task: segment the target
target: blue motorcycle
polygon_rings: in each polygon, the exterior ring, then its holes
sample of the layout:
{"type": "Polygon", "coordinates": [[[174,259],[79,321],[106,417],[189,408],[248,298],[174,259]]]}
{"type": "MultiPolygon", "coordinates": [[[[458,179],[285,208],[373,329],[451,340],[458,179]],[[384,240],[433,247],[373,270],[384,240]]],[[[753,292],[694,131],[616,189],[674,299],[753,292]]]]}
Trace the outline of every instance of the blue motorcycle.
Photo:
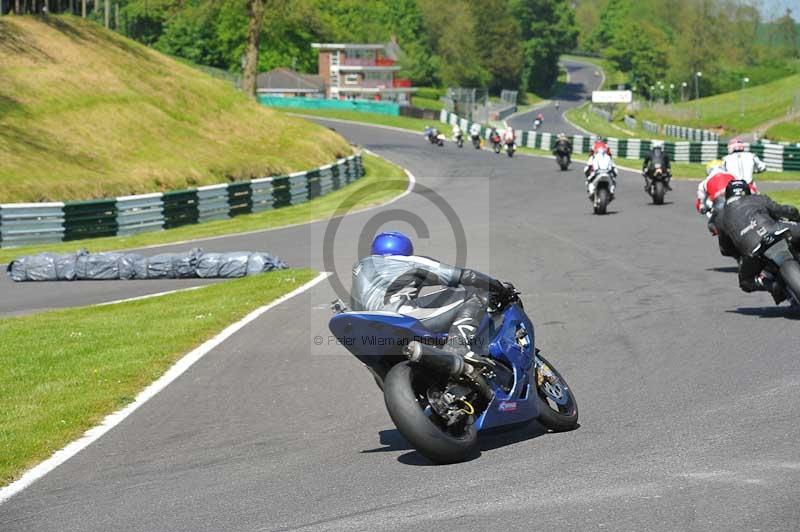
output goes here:
{"type": "MultiPolygon", "coordinates": [[[[492,310],[485,315],[471,346],[472,351],[463,357],[442,350],[450,324],[458,311],[457,305],[444,312],[421,318],[392,312],[349,311],[341,305],[334,307],[337,312],[330,321],[329,328],[339,343],[366,365],[383,391],[387,410],[400,433],[422,454],[436,463],[452,463],[468,459],[477,449],[477,433],[483,430],[529,423],[536,420],[551,431],[567,431],[578,427],[578,409],[574,395],[563,378],[535,347],[533,325],[525,313],[518,293],[504,301],[495,302],[492,310]]],[[[417,299],[418,306],[442,309],[442,298],[453,302],[466,295],[463,289],[446,289],[417,299]]]]}

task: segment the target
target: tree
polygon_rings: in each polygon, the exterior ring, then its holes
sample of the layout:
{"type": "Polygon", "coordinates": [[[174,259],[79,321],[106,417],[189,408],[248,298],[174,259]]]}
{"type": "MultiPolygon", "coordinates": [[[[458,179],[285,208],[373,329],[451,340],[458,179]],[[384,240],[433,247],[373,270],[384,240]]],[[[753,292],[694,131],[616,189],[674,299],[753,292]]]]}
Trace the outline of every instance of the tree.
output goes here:
{"type": "Polygon", "coordinates": [[[578,32],[575,22],[574,12],[567,0],[511,0],[511,11],[518,21],[521,33],[523,63],[522,82],[524,90],[546,90],[553,86],[558,77],[558,61],[561,54],[570,51],[576,46],[578,32]]]}
{"type": "Polygon", "coordinates": [[[470,0],[470,6],[473,19],[480,22],[480,29],[475,36],[477,41],[476,46],[481,65],[490,75],[488,89],[493,93],[498,93],[503,89],[516,89],[521,85],[522,62],[522,50],[520,44],[520,32],[518,24],[511,14],[507,0],[470,0]]]}
{"type": "Polygon", "coordinates": [[[255,99],[256,95],[256,80],[258,72],[258,59],[261,33],[263,25],[265,8],[264,3],[265,0],[248,0],[248,33],[243,70],[242,90],[249,96],[255,99]]]}

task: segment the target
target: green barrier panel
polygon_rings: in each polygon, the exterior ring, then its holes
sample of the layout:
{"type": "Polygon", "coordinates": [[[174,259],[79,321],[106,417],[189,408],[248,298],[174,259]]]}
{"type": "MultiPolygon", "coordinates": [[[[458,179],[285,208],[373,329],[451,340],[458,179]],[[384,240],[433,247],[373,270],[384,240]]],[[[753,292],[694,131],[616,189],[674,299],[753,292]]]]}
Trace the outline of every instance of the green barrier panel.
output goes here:
{"type": "Polygon", "coordinates": [[[618,157],[623,158],[628,158],[628,143],[627,139],[618,139],[618,157]]]}
{"type": "Polygon", "coordinates": [[[750,151],[755,154],[760,158],[763,158],[764,150],[764,145],[762,144],[751,144],[749,147],[749,151],[750,151]]]}
{"type": "Polygon", "coordinates": [[[521,134],[521,146],[526,147],[528,146],[529,135],[528,131],[523,131],[521,134]]]}
{"type": "MultiPolygon", "coordinates": [[[[674,161],[675,159],[676,147],[675,143],[669,142],[664,144],[664,149],[665,153],[669,156],[670,160],[674,161]]],[[[648,148],[648,153],[649,151],[649,146],[648,148]]]]}
{"type": "Polygon", "coordinates": [[[647,140],[642,140],[640,143],[639,153],[638,158],[640,159],[644,159],[649,153],[651,146],[651,141],[647,140]]]}
{"type": "Polygon", "coordinates": [[[247,214],[252,212],[252,191],[250,182],[235,182],[228,185],[227,191],[228,193],[228,203],[230,207],[229,214],[231,217],[243,214],[247,214]]]}
{"type": "Polygon", "coordinates": [[[291,205],[291,196],[289,178],[288,176],[281,176],[273,178],[273,208],[277,208],[291,205]]]}
{"type": "Polygon", "coordinates": [[[718,144],[717,156],[720,160],[721,159],[725,157],[728,154],[727,149],[727,145],[722,143],[718,144]]]}
{"type": "Polygon", "coordinates": [[[258,99],[261,104],[266,106],[295,109],[326,110],[333,110],[362,112],[400,116],[399,104],[392,102],[387,102],[367,100],[338,100],[319,98],[285,97],[281,97],[264,95],[259,95],[258,99]]]}
{"type": "Polygon", "coordinates": [[[702,161],[702,144],[694,142],[689,144],[689,161],[693,163],[698,163],[702,161]]]}
{"type": "Polygon", "coordinates": [[[321,194],[321,188],[319,170],[314,170],[307,173],[307,180],[308,200],[313,199],[319,197],[321,194]]]}
{"type": "Polygon", "coordinates": [[[198,198],[196,189],[187,189],[167,192],[163,194],[163,212],[164,222],[163,227],[167,229],[190,224],[198,223],[199,218],[198,207],[198,198]]]}
{"type": "Polygon", "coordinates": [[[72,202],[65,203],[63,208],[64,214],[64,241],[75,240],[87,238],[116,235],[118,230],[116,200],[111,198],[106,200],[95,200],[72,202]]]}

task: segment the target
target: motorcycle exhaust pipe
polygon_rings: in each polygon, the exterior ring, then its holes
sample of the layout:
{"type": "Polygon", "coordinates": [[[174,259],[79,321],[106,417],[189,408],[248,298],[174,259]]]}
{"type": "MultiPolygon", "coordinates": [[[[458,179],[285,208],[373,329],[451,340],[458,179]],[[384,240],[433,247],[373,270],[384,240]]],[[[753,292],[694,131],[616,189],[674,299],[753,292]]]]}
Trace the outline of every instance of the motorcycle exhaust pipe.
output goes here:
{"type": "Polygon", "coordinates": [[[463,375],[465,371],[465,363],[463,357],[442,350],[417,341],[413,341],[403,348],[403,354],[412,362],[418,363],[424,367],[434,372],[452,377],[457,377],[463,375]]]}

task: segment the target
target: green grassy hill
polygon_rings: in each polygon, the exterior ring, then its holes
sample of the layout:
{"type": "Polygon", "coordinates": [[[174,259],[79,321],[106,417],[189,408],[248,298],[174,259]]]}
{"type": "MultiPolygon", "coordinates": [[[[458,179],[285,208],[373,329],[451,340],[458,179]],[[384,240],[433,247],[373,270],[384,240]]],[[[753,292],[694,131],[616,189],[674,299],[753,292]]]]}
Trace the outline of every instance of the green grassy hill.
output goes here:
{"type": "Polygon", "coordinates": [[[0,202],[83,199],[149,192],[296,171],[328,163],[352,151],[346,141],[327,129],[255,104],[227,84],[87,21],[74,17],[2,17],[0,26],[0,202]]]}
{"type": "Polygon", "coordinates": [[[709,129],[719,129],[726,133],[740,133],[752,131],[762,124],[785,115],[792,105],[795,98],[800,98],[800,73],[741,91],[736,91],[676,104],[671,109],[667,108],[657,112],[653,109],[644,108],[637,113],[637,117],[653,121],[709,129]],[[700,118],[695,117],[695,108],[699,108],[700,118]],[[742,101],[744,105],[744,116],[740,115],[742,101]]]}

